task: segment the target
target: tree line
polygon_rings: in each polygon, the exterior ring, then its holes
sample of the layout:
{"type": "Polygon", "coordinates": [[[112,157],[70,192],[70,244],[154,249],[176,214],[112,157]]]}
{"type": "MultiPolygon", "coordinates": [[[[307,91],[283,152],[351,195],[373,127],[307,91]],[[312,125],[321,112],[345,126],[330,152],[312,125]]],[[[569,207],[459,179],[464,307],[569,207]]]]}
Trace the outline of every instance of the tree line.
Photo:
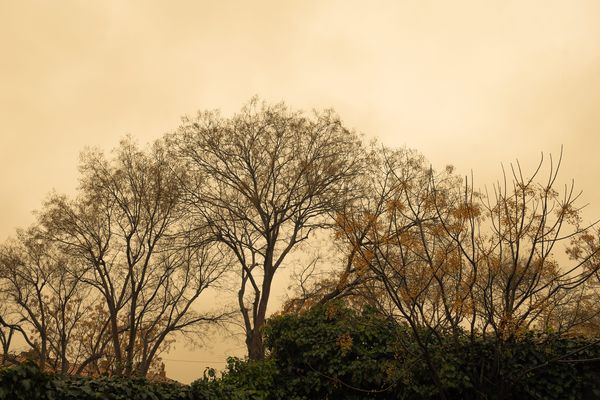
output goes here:
{"type": "Polygon", "coordinates": [[[22,337],[41,366],[58,372],[145,376],[159,367],[160,354],[168,349],[176,333],[197,340],[208,327],[238,318],[243,329],[249,358],[258,361],[266,356],[263,334],[274,277],[292,254],[316,237],[326,237],[333,250],[332,263],[325,270],[317,258],[296,266],[295,292],[280,312],[301,313],[315,305],[342,298],[357,308],[367,305],[411,332],[435,381],[441,374],[429,350],[442,340],[491,337],[499,348],[533,329],[569,334],[597,335],[600,237],[594,223],[583,223],[579,193],[572,182],[564,187],[558,177],[562,156],[541,161],[530,175],[517,162],[502,172],[500,181],[488,189],[478,190],[470,177],[459,177],[450,166],[437,172],[419,152],[364,142],[361,136],[344,126],[334,111],[296,112],[282,104],[270,105],[253,98],[239,113],[227,118],[214,111],[184,118],[180,127],[143,149],[128,137],[110,154],[88,149],[81,155],[79,188],[74,196],[52,193],[37,212],[35,223],[0,246],[0,338],[3,348],[3,362],[7,362],[15,334],[22,337]],[[225,308],[205,311],[211,291],[233,288],[236,312],[225,308]]]}

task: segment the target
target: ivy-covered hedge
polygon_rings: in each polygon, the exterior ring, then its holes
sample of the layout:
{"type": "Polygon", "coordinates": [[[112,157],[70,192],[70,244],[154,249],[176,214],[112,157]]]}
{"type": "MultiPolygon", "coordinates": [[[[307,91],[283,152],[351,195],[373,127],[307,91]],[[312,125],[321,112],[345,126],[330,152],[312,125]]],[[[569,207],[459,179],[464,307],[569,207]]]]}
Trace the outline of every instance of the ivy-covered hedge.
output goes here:
{"type": "MultiPolygon", "coordinates": [[[[265,331],[265,341],[270,351],[265,362],[247,362],[231,359],[228,367],[220,379],[211,371],[191,386],[196,399],[276,400],[291,399],[403,399],[422,400],[439,398],[439,391],[423,358],[422,353],[409,332],[369,311],[357,313],[338,303],[317,307],[299,316],[290,315],[271,318],[265,331]]],[[[529,332],[513,343],[503,343],[500,347],[495,340],[478,337],[471,340],[466,335],[455,340],[450,335],[434,342],[430,350],[447,399],[591,399],[600,398],[600,347],[594,339],[564,338],[555,335],[529,332]]]]}
{"type": "Polygon", "coordinates": [[[109,378],[105,377],[94,379],[82,377],[69,377],[44,373],[33,362],[15,367],[0,370],[0,400],[101,400],[192,400],[190,393],[189,386],[177,384],[166,384],[152,383],[142,379],[109,378]]]}
{"type": "MultiPolygon", "coordinates": [[[[265,361],[245,361],[230,357],[226,370],[220,374],[211,369],[204,372],[204,376],[190,385],[162,384],[119,378],[74,378],[42,373],[34,364],[28,364],[0,371],[0,399],[63,400],[87,399],[180,400],[247,400],[392,399],[425,400],[439,398],[439,393],[419,348],[408,331],[368,310],[358,314],[338,303],[315,308],[303,314],[273,317],[268,323],[264,333],[269,353],[265,361]]],[[[592,339],[559,337],[553,334],[528,332],[513,343],[498,343],[492,339],[447,336],[433,342],[430,353],[437,370],[444,392],[449,399],[600,399],[600,343],[592,339]]]]}
{"type": "Polygon", "coordinates": [[[262,361],[245,361],[231,357],[228,361],[227,367],[220,378],[214,369],[208,369],[202,378],[192,383],[191,392],[193,400],[219,400],[223,399],[240,400],[248,400],[287,399],[294,400],[293,391],[282,385],[283,375],[276,369],[276,365],[273,359],[262,361]]]}

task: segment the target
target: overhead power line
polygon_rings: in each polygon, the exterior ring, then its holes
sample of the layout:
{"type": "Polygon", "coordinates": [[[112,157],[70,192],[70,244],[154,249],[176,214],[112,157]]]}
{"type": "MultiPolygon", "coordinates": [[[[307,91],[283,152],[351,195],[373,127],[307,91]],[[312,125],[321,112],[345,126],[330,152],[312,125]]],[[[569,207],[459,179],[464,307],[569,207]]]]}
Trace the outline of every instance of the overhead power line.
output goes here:
{"type": "Polygon", "coordinates": [[[222,363],[224,364],[228,362],[221,360],[220,361],[214,360],[190,360],[178,359],[162,358],[163,361],[180,362],[199,363],[222,363]]]}

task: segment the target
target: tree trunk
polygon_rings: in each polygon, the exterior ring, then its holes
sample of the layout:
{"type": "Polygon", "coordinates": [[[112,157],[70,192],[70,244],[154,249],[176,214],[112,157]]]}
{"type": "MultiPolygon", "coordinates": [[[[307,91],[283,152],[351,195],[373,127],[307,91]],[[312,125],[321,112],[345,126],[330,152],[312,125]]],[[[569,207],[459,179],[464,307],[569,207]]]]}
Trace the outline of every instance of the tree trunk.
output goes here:
{"type": "Polygon", "coordinates": [[[263,282],[262,289],[262,293],[252,330],[246,334],[246,343],[248,351],[248,357],[252,360],[264,360],[265,356],[265,351],[262,334],[262,330],[266,319],[266,314],[273,274],[274,273],[266,273],[263,282]]]}
{"type": "Polygon", "coordinates": [[[248,355],[249,359],[254,360],[264,360],[265,355],[265,351],[261,331],[263,323],[259,326],[255,325],[253,330],[247,334],[246,342],[248,351],[248,355]]]}
{"type": "Polygon", "coordinates": [[[111,341],[112,341],[115,360],[115,366],[114,375],[118,376],[122,374],[123,370],[122,356],[119,337],[118,324],[116,313],[114,306],[109,307],[111,328],[111,341]]]}
{"type": "Polygon", "coordinates": [[[41,334],[41,345],[39,357],[39,366],[41,370],[44,370],[46,366],[47,356],[47,339],[45,334],[41,334]]]}

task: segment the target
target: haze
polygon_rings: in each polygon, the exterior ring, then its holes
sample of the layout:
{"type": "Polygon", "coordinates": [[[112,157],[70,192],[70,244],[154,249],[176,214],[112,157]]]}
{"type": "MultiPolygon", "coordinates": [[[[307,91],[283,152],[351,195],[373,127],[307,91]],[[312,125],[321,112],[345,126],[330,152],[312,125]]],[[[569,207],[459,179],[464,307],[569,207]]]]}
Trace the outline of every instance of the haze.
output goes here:
{"type": "MultiPolygon", "coordinates": [[[[156,1],[0,1],[0,241],[34,221],[32,213],[51,190],[72,193],[77,185],[77,155],[86,145],[110,149],[127,133],[145,144],[178,127],[180,117],[200,109],[220,109],[227,115],[239,109],[253,94],[274,102],[283,100],[295,109],[334,107],[347,125],[390,146],[407,146],[423,152],[436,167],[453,164],[459,173],[475,175],[476,185],[488,185],[500,177],[500,164],[519,159],[526,168],[536,164],[541,152],[558,154],[564,144],[564,159],[561,177],[566,184],[572,177],[589,205],[584,218],[600,217],[600,190],[597,183],[600,159],[597,154],[600,142],[600,3],[596,1],[486,1],[353,2],[349,1],[246,2],[156,1]]],[[[243,354],[241,343],[232,340],[191,351],[181,345],[167,357],[167,375],[187,383],[200,376],[206,364],[221,368],[225,354],[243,354]]],[[[271,311],[280,304],[273,299],[271,311]]],[[[282,280],[280,294],[286,290],[282,280]]]]}

